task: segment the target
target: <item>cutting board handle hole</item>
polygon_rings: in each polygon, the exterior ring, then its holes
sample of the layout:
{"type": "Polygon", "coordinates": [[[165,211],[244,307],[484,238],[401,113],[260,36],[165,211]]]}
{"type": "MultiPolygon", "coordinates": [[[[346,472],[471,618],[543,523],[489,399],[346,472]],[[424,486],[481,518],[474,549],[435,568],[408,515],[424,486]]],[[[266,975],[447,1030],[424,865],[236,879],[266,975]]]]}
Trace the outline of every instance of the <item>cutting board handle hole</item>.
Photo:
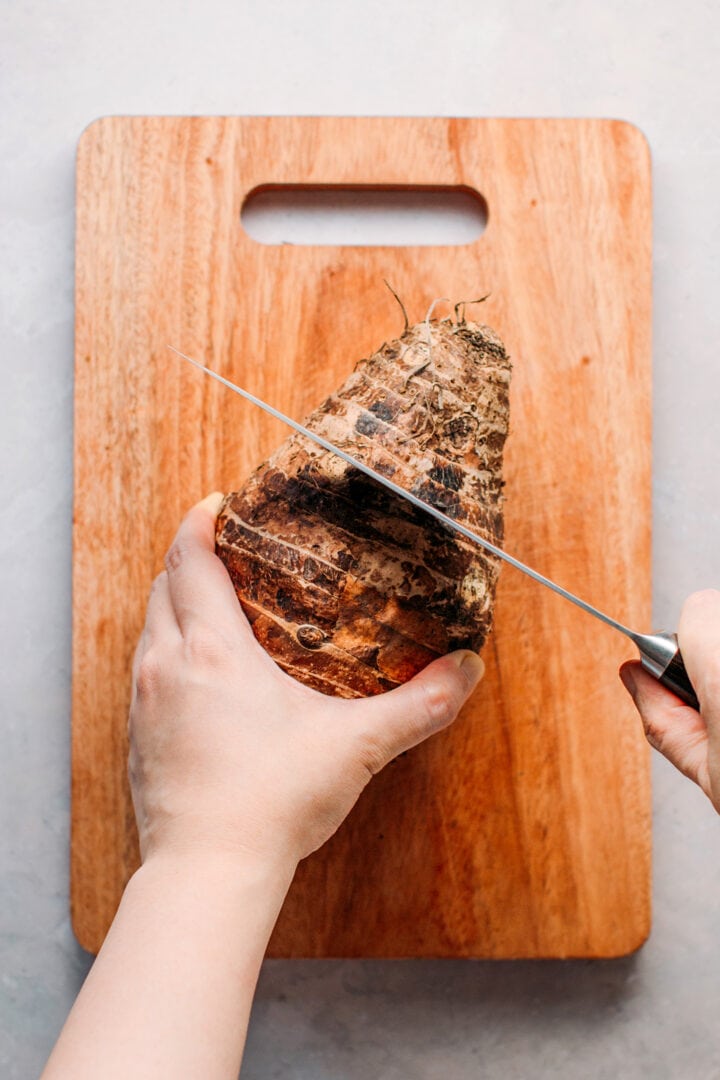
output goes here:
{"type": "Polygon", "coordinates": [[[302,185],[273,185],[256,187],[246,197],[241,212],[241,225],[253,240],[266,245],[397,246],[457,246],[475,243],[486,228],[488,217],[487,203],[480,193],[470,187],[302,185]]]}

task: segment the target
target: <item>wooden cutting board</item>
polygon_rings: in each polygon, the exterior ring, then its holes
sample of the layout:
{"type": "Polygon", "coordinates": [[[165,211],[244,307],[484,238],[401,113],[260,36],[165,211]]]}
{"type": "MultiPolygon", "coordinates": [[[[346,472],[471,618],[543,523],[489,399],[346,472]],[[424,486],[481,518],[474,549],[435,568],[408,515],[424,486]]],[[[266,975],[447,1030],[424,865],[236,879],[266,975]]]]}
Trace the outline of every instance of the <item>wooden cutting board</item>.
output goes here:
{"type": "MultiPolygon", "coordinates": [[[[510,434],[506,454],[506,543],[508,550],[631,626],[650,630],[650,404],[651,211],[649,147],[635,126],[607,120],[254,118],[115,118],[96,121],[79,143],[77,205],[73,711],[72,916],[78,940],[97,951],[138,857],[125,769],[130,664],[150,585],[184,510],[212,489],[232,490],[287,436],[285,429],[167,352],[170,342],[301,419],[344,380],[357,360],[400,333],[403,320],[382,279],[392,283],[417,321],[435,297],[492,296],[472,313],[498,330],[514,360],[510,434]],[[488,201],[488,228],[473,245],[395,248],[265,246],[250,239],[239,223],[243,200],[258,185],[289,184],[474,187],[488,201]]],[[[508,567],[501,573],[494,632],[484,652],[488,675],[454,727],[393,763],[371,784],[337,836],[301,865],[271,942],[272,956],[610,957],[636,949],[648,934],[650,911],[650,803],[648,754],[634,710],[616,674],[632,650],[621,637],[508,567]]]]}

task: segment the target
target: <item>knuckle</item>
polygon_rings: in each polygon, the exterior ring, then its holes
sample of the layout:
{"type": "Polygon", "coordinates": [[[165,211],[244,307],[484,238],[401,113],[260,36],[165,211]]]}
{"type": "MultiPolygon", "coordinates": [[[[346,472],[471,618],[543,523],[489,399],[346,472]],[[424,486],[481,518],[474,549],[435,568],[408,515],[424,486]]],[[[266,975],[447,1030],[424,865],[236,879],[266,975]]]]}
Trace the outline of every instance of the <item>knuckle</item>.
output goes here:
{"type": "Polygon", "coordinates": [[[138,698],[146,698],[156,692],[161,682],[164,666],[160,657],[157,653],[150,649],[144,653],[138,664],[135,682],[138,698]]]}
{"type": "Polygon", "coordinates": [[[392,755],[391,751],[382,744],[375,733],[362,732],[358,734],[355,750],[356,758],[361,767],[365,769],[370,776],[375,776],[381,771],[390,759],[392,755]]]}
{"type": "Polygon", "coordinates": [[[662,734],[657,728],[653,720],[643,713],[640,713],[646,739],[652,748],[663,754],[663,738],[662,734]]]}
{"type": "Polygon", "coordinates": [[[422,711],[426,719],[432,727],[441,727],[451,723],[457,711],[455,697],[449,687],[435,683],[423,683],[422,688],[422,711]]]}
{"type": "Polygon", "coordinates": [[[222,664],[230,657],[232,650],[227,638],[215,627],[205,624],[201,624],[188,629],[184,636],[185,655],[191,664],[202,666],[218,666],[222,664]]]}
{"type": "Polygon", "coordinates": [[[181,539],[176,538],[172,543],[165,556],[164,562],[166,570],[168,574],[180,568],[188,553],[188,547],[181,539]]]}

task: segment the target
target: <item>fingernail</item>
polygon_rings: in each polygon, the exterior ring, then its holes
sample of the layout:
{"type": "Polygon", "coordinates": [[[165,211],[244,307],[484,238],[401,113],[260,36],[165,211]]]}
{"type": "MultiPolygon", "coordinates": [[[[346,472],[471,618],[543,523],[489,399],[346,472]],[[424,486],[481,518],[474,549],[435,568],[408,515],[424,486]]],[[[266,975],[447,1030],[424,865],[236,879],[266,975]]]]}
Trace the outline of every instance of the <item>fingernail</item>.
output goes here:
{"type": "Polygon", "coordinates": [[[633,699],[635,701],[637,694],[637,684],[631,667],[622,667],[619,672],[621,680],[633,699]]]}
{"type": "Polygon", "coordinates": [[[453,659],[457,666],[468,679],[469,682],[474,686],[481,680],[485,672],[485,666],[483,661],[477,653],[467,650],[453,654],[453,659]]]}
{"type": "Polygon", "coordinates": [[[207,505],[208,509],[217,516],[219,512],[221,504],[225,497],[223,493],[215,491],[206,496],[202,501],[202,503],[207,505]]]}

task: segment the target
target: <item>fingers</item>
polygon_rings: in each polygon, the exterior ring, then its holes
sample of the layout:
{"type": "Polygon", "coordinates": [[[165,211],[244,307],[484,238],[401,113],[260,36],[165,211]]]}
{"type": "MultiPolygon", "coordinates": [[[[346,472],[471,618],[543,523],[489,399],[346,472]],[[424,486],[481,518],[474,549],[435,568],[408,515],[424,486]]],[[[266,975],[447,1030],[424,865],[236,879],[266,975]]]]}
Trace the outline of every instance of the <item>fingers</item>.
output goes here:
{"type": "Polygon", "coordinates": [[[484,674],[484,663],[476,653],[469,651],[458,651],[436,660],[406,684],[385,694],[357,703],[367,755],[366,766],[374,773],[399,754],[452,723],[462,706],[475,688],[484,674]]]}
{"type": "Polygon", "coordinates": [[[637,660],[624,664],[620,670],[621,679],[633,698],[641,716],[648,741],[685,775],[699,785],[706,794],[712,798],[708,770],[708,731],[703,717],[694,709],[684,704],[645,670],[637,660]]]}
{"type": "Polygon", "coordinates": [[[232,624],[234,628],[245,622],[230,578],[223,564],[215,554],[215,528],[217,516],[223,496],[219,493],[213,493],[193,507],[185,516],[165,559],[169,594],[180,631],[184,636],[193,624],[200,622],[212,627],[220,627],[232,624]]]}
{"type": "Polygon", "coordinates": [[[708,726],[712,740],[714,735],[720,741],[720,592],[716,590],[706,590],[692,594],[686,601],[682,610],[678,628],[678,639],[688,674],[698,696],[703,717],[708,726]]]}
{"type": "Polygon", "coordinates": [[[642,718],[648,741],[683,773],[698,784],[717,807],[718,803],[713,794],[713,776],[716,790],[720,757],[720,591],[706,590],[691,595],[684,604],[678,628],[678,639],[687,671],[699,699],[701,713],[683,704],[635,661],[624,665],[620,671],[622,681],[633,697],[642,718]]]}

